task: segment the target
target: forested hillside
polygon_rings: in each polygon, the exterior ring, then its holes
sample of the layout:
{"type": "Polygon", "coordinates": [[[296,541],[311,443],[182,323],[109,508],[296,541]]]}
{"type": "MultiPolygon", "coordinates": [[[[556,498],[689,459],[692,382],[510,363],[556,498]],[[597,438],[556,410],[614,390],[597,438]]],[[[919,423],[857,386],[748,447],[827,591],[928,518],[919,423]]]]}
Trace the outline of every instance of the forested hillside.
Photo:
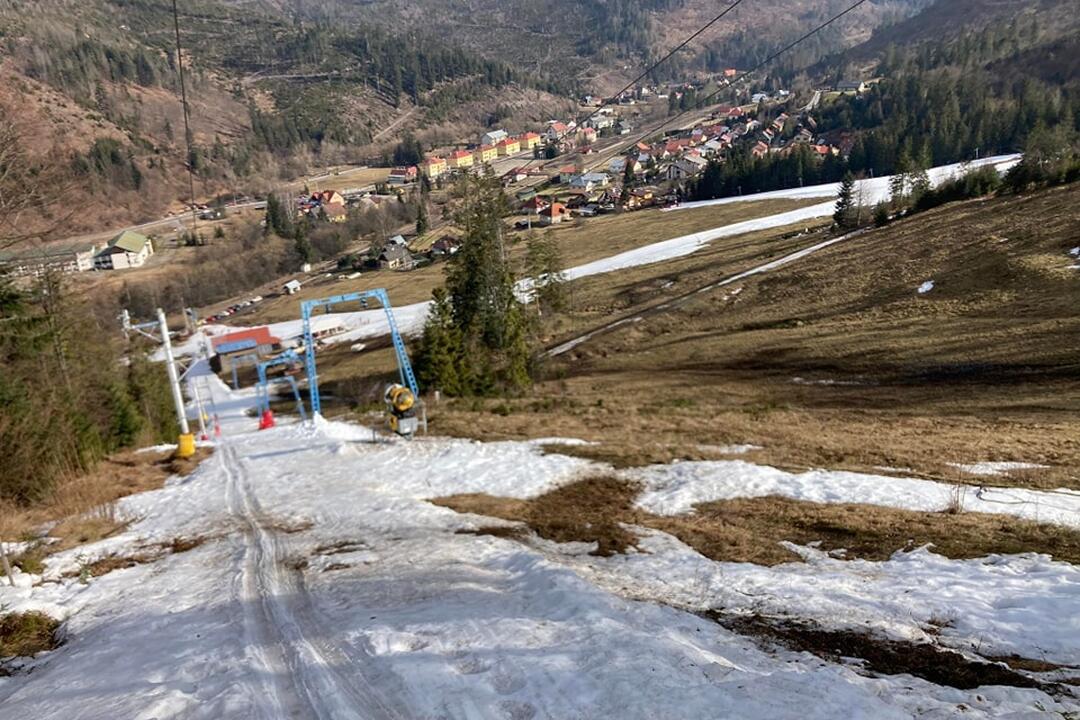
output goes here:
{"type": "MultiPolygon", "coordinates": [[[[882,78],[864,96],[845,95],[822,111],[820,130],[858,133],[851,151],[851,169],[883,174],[912,161],[924,167],[952,162],[971,157],[1023,150],[1029,142],[1049,142],[1065,148],[1080,128],[1080,70],[1076,60],[1078,18],[1062,15],[1065,3],[992,3],[1026,7],[1006,20],[993,20],[965,33],[910,43],[884,45],[872,74],[882,78]]],[[[940,2],[928,10],[920,26],[930,29],[946,4],[940,2]]],[[[915,19],[902,25],[898,38],[910,37],[915,19]]],[[[838,75],[854,73],[840,61],[834,71],[838,75]]],[[[878,47],[883,37],[876,37],[871,44],[878,47]]]]}
{"type": "Polygon", "coordinates": [[[528,94],[539,105],[556,102],[574,87],[573,81],[527,72],[429,36],[399,34],[364,24],[337,25],[326,19],[295,22],[288,16],[206,0],[181,4],[180,25],[191,116],[192,153],[187,156],[170,6],[148,0],[99,0],[73,7],[51,0],[45,6],[16,1],[0,9],[0,100],[41,129],[35,142],[68,155],[78,188],[93,211],[78,217],[74,230],[159,217],[175,201],[189,196],[183,165],[188,161],[197,173],[196,199],[203,202],[223,192],[258,192],[324,164],[364,161],[380,152],[368,146],[380,129],[409,113],[417,126],[435,126],[450,119],[482,118],[495,106],[512,107],[514,99],[528,94]],[[45,24],[27,21],[54,5],[56,21],[45,24]]]}

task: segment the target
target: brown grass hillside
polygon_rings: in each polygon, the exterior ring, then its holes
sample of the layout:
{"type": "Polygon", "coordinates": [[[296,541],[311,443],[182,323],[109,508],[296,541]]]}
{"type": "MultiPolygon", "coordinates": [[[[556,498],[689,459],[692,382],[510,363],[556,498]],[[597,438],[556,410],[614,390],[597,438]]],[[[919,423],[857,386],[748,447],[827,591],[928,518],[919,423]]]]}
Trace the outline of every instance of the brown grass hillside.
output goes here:
{"type": "MultiPolygon", "coordinates": [[[[591,340],[546,364],[545,377],[531,396],[517,401],[445,405],[433,417],[436,430],[488,437],[568,435],[601,441],[580,451],[622,466],[683,458],[723,457],[727,443],[752,443],[765,447],[746,457],[792,467],[899,468],[937,478],[974,480],[947,463],[1013,459],[1052,466],[992,481],[1080,488],[1080,315],[1080,273],[1068,251],[1080,245],[1080,185],[1019,197],[1006,197],[949,206],[864,235],[776,271],[698,296],[668,312],[652,315],[591,340]],[[920,295],[916,289],[932,279],[935,289],[920,295]]],[[[681,260],[574,282],[575,312],[564,324],[577,332],[634,314],[730,274],[735,268],[710,249],[681,260]]],[[[758,237],[759,261],[771,260],[770,239],[758,237]]]]}

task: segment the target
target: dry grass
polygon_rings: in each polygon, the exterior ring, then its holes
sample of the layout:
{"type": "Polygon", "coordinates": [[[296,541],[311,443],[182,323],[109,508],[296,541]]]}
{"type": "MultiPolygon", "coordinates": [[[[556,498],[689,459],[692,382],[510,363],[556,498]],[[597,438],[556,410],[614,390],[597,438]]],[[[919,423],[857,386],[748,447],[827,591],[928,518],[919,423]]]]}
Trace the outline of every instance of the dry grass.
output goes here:
{"type": "Polygon", "coordinates": [[[711,559],[771,565],[800,559],[780,544],[781,540],[803,545],[818,541],[821,550],[846,550],[846,556],[874,560],[886,560],[895,552],[931,544],[936,553],[955,559],[975,558],[993,554],[1046,553],[1058,560],[1080,564],[1080,533],[1074,529],[1022,520],[1003,515],[979,513],[958,514],[909,511],[864,504],[822,504],[776,497],[734,499],[700,504],[693,515],[649,518],[644,525],[670,533],[711,559]]]}
{"type": "Polygon", "coordinates": [[[142,551],[127,555],[110,555],[85,565],[78,572],[69,574],[68,576],[100,577],[115,570],[129,568],[138,565],[151,563],[169,554],[183,553],[199,547],[210,538],[203,536],[196,537],[177,537],[168,542],[148,546],[142,551]]]}
{"type": "Polygon", "coordinates": [[[48,544],[39,543],[12,560],[24,572],[41,574],[47,555],[106,538],[123,530],[132,520],[118,513],[116,501],[125,496],[160,488],[170,476],[189,473],[212,452],[207,448],[199,448],[193,459],[175,460],[169,452],[123,452],[104,461],[91,473],[66,481],[57,487],[48,501],[30,508],[8,506],[0,507],[0,537],[33,540],[38,538],[43,528],[47,528],[49,537],[56,541],[48,544]]]}
{"type": "MultiPolygon", "coordinates": [[[[785,268],[697,296],[680,307],[602,335],[545,364],[544,379],[527,398],[487,402],[457,401],[429,407],[432,432],[486,438],[576,436],[599,444],[558,450],[628,466],[682,459],[721,459],[710,447],[742,442],[765,446],[746,459],[792,469],[820,467],[925,477],[945,482],[1080,488],[1080,390],[1076,373],[1080,347],[1080,272],[1046,272],[1050,256],[1063,267],[1070,263],[1068,250],[1080,244],[1080,185],[1017,198],[1011,197],[941,208],[831,248],[785,268]],[[994,477],[967,476],[948,463],[1023,461],[1051,466],[994,477]],[[914,290],[931,277],[936,289],[921,297],[914,290]]],[[[687,258],[573,282],[574,311],[552,326],[552,343],[672,299],[740,269],[817,240],[812,237],[782,239],[761,233],[718,243],[687,258]]]]}
{"type": "MultiPolygon", "coordinates": [[[[633,515],[632,503],[639,491],[638,487],[616,479],[600,477],[587,479],[561,487],[532,500],[520,500],[494,497],[481,494],[466,494],[436,499],[431,502],[457,511],[523,522],[540,537],[560,543],[571,542],[597,543],[597,549],[591,554],[605,556],[623,552],[635,543],[635,536],[619,524],[633,515]]],[[[489,528],[487,534],[499,534],[502,530],[493,532],[489,528]]]]}
{"type": "MultiPolygon", "coordinates": [[[[432,503],[462,512],[520,522],[541,537],[556,542],[583,542],[599,544],[594,554],[605,556],[623,552],[635,545],[635,536],[623,526],[638,525],[668,532],[710,559],[728,562],[748,562],[766,566],[800,561],[801,557],[780,544],[785,541],[803,545],[817,542],[822,550],[846,550],[844,557],[884,561],[896,552],[932,544],[936,553],[955,559],[974,558],[992,554],[1045,553],[1063,561],[1080,564],[1080,531],[985,513],[958,514],[922,512],[859,504],[822,504],[777,497],[743,498],[699,504],[693,514],[672,517],[652,515],[633,507],[639,486],[607,476],[577,481],[530,500],[493,497],[485,494],[466,494],[434,499],[432,503]]],[[[520,539],[520,528],[486,528],[475,533],[520,539]]]]}
{"type": "Polygon", "coordinates": [[[56,632],[60,624],[58,621],[40,612],[27,612],[25,613],[10,613],[0,616],[0,658],[15,657],[32,657],[38,653],[53,649],[60,644],[56,632]]]}

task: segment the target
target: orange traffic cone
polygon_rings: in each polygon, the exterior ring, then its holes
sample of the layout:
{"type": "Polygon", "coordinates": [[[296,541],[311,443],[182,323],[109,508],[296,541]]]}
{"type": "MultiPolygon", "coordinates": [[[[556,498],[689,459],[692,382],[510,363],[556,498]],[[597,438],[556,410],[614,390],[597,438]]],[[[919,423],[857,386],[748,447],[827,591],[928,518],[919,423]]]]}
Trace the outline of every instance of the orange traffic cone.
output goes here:
{"type": "Polygon", "coordinates": [[[275,427],[275,421],[271,410],[267,409],[261,414],[259,425],[259,430],[263,430],[275,427]]]}

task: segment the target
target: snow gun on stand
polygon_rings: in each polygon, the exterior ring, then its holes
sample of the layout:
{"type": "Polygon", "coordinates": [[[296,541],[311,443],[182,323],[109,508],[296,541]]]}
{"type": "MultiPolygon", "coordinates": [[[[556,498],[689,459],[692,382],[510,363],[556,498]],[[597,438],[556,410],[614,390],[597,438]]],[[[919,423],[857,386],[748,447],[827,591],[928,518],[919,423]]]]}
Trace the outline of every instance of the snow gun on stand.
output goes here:
{"type": "Polygon", "coordinates": [[[416,433],[418,426],[418,421],[415,407],[416,403],[416,398],[410,389],[400,384],[392,384],[387,387],[384,398],[387,409],[389,426],[392,431],[406,438],[410,438],[416,433]]]}

